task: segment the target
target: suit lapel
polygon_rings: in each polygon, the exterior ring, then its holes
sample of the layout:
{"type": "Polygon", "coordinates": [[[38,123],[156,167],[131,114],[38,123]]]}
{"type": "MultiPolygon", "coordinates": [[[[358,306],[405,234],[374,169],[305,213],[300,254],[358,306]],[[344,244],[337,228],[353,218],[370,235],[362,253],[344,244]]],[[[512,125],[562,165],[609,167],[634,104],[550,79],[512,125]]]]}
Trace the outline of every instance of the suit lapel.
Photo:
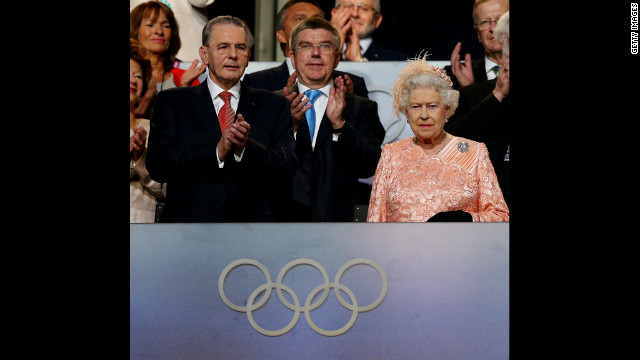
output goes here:
{"type": "Polygon", "coordinates": [[[326,115],[326,110],[321,122],[319,127],[316,141],[315,150],[319,150],[323,146],[325,142],[327,137],[332,134],[330,122],[330,121],[326,115]]]}
{"type": "Polygon", "coordinates": [[[195,110],[207,131],[215,141],[219,140],[222,135],[217,115],[213,104],[212,97],[209,91],[206,79],[204,82],[196,87],[192,87],[195,93],[192,104],[195,110]]]}
{"type": "MultiPolygon", "coordinates": [[[[280,66],[276,68],[276,72],[278,75],[278,79],[279,77],[278,83],[285,84],[285,85],[281,86],[283,87],[285,86],[288,80],[290,75],[289,76],[289,71],[285,60],[280,66]]],[[[282,90],[282,88],[281,88],[277,90],[282,90]]]]}
{"type": "Polygon", "coordinates": [[[257,117],[255,113],[257,104],[257,98],[255,95],[255,91],[241,82],[240,99],[238,104],[238,108],[236,114],[242,114],[245,120],[250,124],[254,122],[257,117]]]}
{"type": "Polygon", "coordinates": [[[475,81],[483,81],[487,80],[487,76],[485,68],[485,59],[483,55],[476,63],[475,66],[472,63],[472,71],[474,75],[475,81]]]}
{"type": "Polygon", "coordinates": [[[371,42],[367,50],[362,56],[368,59],[375,59],[378,57],[377,50],[375,47],[374,42],[371,42]]]}
{"type": "MultiPolygon", "coordinates": [[[[306,115],[305,118],[298,128],[296,135],[296,140],[297,146],[301,149],[306,149],[311,150],[311,139],[307,121],[306,122],[306,115]]],[[[288,88],[290,93],[293,92],[300,93],[297,83],[292,86],[288,88]]],[[[285,94],[282,92],[283,96],[285,94]]]]}

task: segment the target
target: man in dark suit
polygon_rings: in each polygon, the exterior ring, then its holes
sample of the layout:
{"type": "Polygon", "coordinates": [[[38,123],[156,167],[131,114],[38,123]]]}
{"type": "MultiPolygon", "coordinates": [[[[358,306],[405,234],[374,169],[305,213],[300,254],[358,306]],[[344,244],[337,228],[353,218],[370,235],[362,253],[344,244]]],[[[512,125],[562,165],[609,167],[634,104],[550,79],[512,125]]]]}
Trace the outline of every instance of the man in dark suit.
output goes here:
{"type": "Polygon", "coordinates": [[[357,5],[351,0],[338,0],[335,7],[331,11],[331,22],[339,31],[343,45],[342,54],[342,59],[348,61],[405,61],[410,57],[403,53],[383,47],[372,38],[373,33],[380,25],[383,19],[380,9],[380,0],[358,0],[357,5]]]}
{"type": "Polygon", "coordinates": [[[172,89],[159,93],[151,123],[146,165],[152,179],[167,184],[166,204],[160,218],[160,222],[242,222],[273,221],[272,202],[278,200],[269,196],[274,183],[279,183],[288,173],[291,161],[287,157],[287,148],[292,149],[294,142],[292,131],[293,126],[288,99],[275,93],[251,88],[241,83],[240,79],[247,65],[254,39],[245,21],[231,16],[219,16],[209,21],[203,32],[203,45],[200,49],[200,56],[209,69],[208,79],[198,86],[172,89]]]}
{"type": "Polygon", "coordinates": [[[472,14],[474,23],[474,27],[477,33],[479,42],[482,44],[484,51],[484,56],[478,59],[472,60],[470,54],[466,53],[464,63],[461,62],[460,52],[462,44],[460,42],[455,46],[451,56],[451,65],[445,66],[445,70],[452,80],[454,90],[471,84],[475,82],[490,80],[496,78],[499,70],[499,65],[502,60],[502,51],[500,42],[495,39],[494,34],[495,25],[500,17],[509,10],[509,0],[476,0],[474,4],[472,14]]]}
{"type": "MultiPolygon", "coordinates": [[[[295,25],[303,20],[312,16],[319,16],[324,18],[324,13],[318,4],[313,0],[290,0],[285,3],[276,16],[276,36],[286,60],[279,66],[247,74],[243,77],[243,82],[251,87],[273,91],[280,91],[286,86],[291,86],[295,81],[297,76],[291,64],[289,43],[291,31],[295,25]]],[[[353,74],[335,70],[334,77],[341,76],[345,78],[348,91],[364,97],[368,97],[368,90],[363,77],[353,74]]]]}
{"type": "Polygon", "coordinates": [[[500,71],[497,78],[490,80],[475,82],[459,89],[459,104],[454,114],[445,125],[445,130],[456,136],[460,136],[485,143],[488,149],[490,158],[495,171],[507,205],[510,205],[509,177],[510,122],[513,115],[509,95],[510,84],[509,67],[509,12],[505,12],[496,26],[496,37],[501,42],[503,54],[500,71]]]}
{"type": "Polygon", "coordinates": [[[333,71],[340,61],[339,45],[340,41],[338,31],[326,20],[319,17],[311,17],[298,24],[292,31],[291,40],[292,49],[290,55],[298,76],[297,82],[291,89],[285,88],[282,93],[291,101],[291,113],[294,119],[294,130],[296,138],[296,149],[297,169],[293,177],[290,196],[292,203],[287,221],[323,221],[327,222],[354,221],[354,208],[357,203],[358,179],[373,176],[381,153],[381,146],[385,133],[378,116],[377,105],[374,101],[346,92],[343,78],[332,79],[333,71]]]}

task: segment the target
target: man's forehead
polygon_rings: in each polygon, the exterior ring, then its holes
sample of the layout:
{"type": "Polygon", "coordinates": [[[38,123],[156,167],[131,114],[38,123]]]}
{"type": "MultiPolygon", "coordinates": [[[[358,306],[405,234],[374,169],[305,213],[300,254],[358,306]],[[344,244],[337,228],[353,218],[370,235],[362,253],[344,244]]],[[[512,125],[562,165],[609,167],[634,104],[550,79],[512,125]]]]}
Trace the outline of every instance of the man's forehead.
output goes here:
{"type": "Polygon", "coordinates": [[[316,15],[322,15],[320,10],[312,4],[308,3],[298,3],[291,6],[291,7],[287,12],[287,18],[303,15],[311,14],[316,15]]]}
{"type": "Polygon", "coordinates": [[[301,40],[314,39],[325,38],[331,40],[332,38],[332,34],[329,30],[318,28],[314,29],[305,29],[301,31],[298,35],[298,39],[301,40]]]}
{"type": "Polygon", "coordinates": [[[504,0],[494,0],[492,1],[488,1],[477,6],[474,10],[474,16],[493,15],[491,14],[497,13],[502,14],[509,10],[509,3],[504,0]]]}
{"type": "Polygon", "coordinates": [[[233,24],[219,24],[214,26],[212,30],[211,35],[212,40],[216,40],[217,42],[227,39],[227,41],[232,40],[235,42],[240,41],[245,43],[247,39],[247,35],[244,28],[237,26],[233,24]]]}

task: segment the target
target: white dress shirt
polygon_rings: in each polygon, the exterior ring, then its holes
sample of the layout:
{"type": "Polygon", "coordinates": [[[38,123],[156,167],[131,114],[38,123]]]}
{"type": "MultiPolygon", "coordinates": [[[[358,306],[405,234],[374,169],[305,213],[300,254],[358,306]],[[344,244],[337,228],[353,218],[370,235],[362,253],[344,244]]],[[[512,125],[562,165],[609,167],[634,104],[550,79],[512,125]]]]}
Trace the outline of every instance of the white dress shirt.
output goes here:
{"type": "MultiPolygon", "coordinates": [[[[214,106],[217,116],[220,110],[224,103],[224,100],[218,95],[225,90],[216,84],[207,76],[207,84],[214,106]]],[[[237,115],[237,112],[240,94],[240,82],[237,82],[232,88],[228,90],[231,94],[230,103],[233,110],[237,115]]],[[[219,167],[222,168],[224,167],[224,161],[220,159],[217,148],[216,149],[216,154],[218,162],[219,167]]],[[[240,162],[244,153],[244,147],[240,155],[234,153],[234,157],[237,162],[240,162]]]]}
{"type": "MultiPolygon", "coordinates": [[[[316,100],[313,105],[312,109],[314,109],[316,114],[316,120],[314,134],[313,133],[312,149],[315,148],[317,138],[317,134],[328,104],[329,94],[330,89],[333,85],[333,82],[330,83],[321,88],[313,90],[320,90],[322,93],[316,100]]],[[[298,86],[299,92],[304,94],[304,92],[311,88],[309,88],[298,81],[298,86]]],[[[337,138],[334,134],[334,141],[337,141],[337,138]]],[[[308,97],[305,95],[303,99],[308,97]]],[[[306,121],[305,122],[305,126],[307,126],[306,121]]]]}
{"type": "Polygon", "coordinates": [[[496,63],[491,60],[487,57],[485,55],[485,69],[487,76],[488,81],[497,77],[492,70],[492,69],[494,66],[498,66],[500,65],[496,63]]]}

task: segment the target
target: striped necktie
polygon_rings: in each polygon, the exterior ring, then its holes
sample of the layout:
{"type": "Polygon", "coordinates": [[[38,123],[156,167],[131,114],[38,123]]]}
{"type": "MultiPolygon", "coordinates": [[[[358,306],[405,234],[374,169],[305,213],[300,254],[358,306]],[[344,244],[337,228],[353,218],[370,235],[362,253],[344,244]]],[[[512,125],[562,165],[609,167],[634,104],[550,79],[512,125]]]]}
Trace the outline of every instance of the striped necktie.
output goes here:
{"type": "Polygon", "coordinates": [[[496,78],[497,77],[500,69],[500,66],[498,65],[496,65],[492,67],[491,70],[494,74],[496,78]]]}
{"type": "Polygon", "coordinates": [[[227,91],[222,91],[219,95],[224,102],[223,106],[220,109],[218,115],[221,131],[222,132],[231,125],[235,116],[234,110],[232,108],[230,103],[231,93],[227,91]]]}
{"type": "Polygon", "coordinates": [[[308,89],[310,90],[305,91],[305,95],[309,98],[312,105],[310,109],[305,112],[309,128],[310,138],[313,145],[313,140],[315,131],[316,123],[316,114],[313,105],[314,101],[323,93],[319,90],[314,90],[308,89]]]}

